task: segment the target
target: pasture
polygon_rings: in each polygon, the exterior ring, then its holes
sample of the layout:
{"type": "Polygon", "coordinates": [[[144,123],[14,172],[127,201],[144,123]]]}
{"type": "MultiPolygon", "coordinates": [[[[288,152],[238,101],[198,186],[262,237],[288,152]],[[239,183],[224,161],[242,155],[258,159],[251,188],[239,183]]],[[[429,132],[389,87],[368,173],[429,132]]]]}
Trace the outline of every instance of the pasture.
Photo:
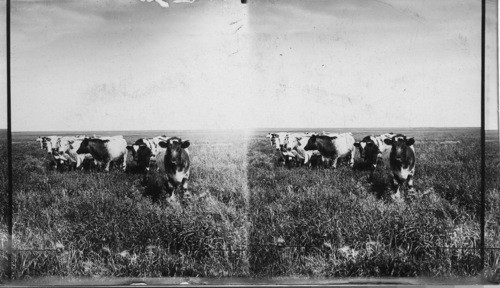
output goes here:
{"type": "MultiPolygon", "coordinates": [[[[304,275],[318,277],[415,276],[466,276],[478,274],[480,260],[479,249],[480,229],[479,222],[480,200],[480,138],[479,129],[416,129],[405,131],[390,131],[407,135],[416,139],[417,165],[415,179],[416,194],[406,195],[404,203],[396,203],[391,200],[390,169],[382,166],[376,170],[373,181],[368,181],[369,170],[363,169],[363,164],[356,154],[354,170],[344,164],[336,170],[320,168],[296,167],[291,169],[277,166],[275,150],[270,147],[268,139],[262,137],[264,131],[256,132],[248,144],[248,180],[250,195],[249,217],[250,223],[250,266],[253,274],[264,276],[287,276],[304,275]]],[[[487,174],[488,188],[487,224],[487,245],[500,247],[499,227],[498,162],[498,142],[487,142],[487,174]]],[[[367,135],[390,132],[382,130],[351,130],[358,141],[367,135]]],[[[492,252],[491,256],[498,261],[498,255],[492,252]]]]}
{"type": "MultiPolygon", "coordinates": [[[[141,175],[128,174],[116,169],[109,173],[90,171],[55,171],[47,169],[45,154],[34,140],[38,135],[18,134],[13,136],[14,214],[14,248],[20,250],[34,249],[39,251],[15,253],[14,268],[14,278],[46,276],[118,276],[141,277],[176,276],[231,276],[248,275],[248,264],[243,254],[232,253],[247,246],[247,232],[246,147],[243,135],[236,132],[223,134],[222,133],[176,133],[176,135],[192,141],[190,149],[192,165],[190,187],[194,197],[184,202],[169,202],[163,196],[154,204],[149,197],[143,196],[146,188],[141,186],[141,175]]],[[[133,132],[123,135],[129,143],[147,135],[156,136],[147,132],[138,135],[133,132]]],[[[154,190],[154,181],[146,187],[154,190]]],[[[3,173],[2,184],[6,181],[3,173]]]]}
{"type": "MultiPolygon", "coordinates": [[[[194,196],[184,201],[168,201],[164,194],[154,203],[148,193],[157,191],[154,180],[145,187],[141,185],[142,175],[128,174],[116,169],[108,173],[92,171],[56,171],[48,169],[44,153],[35,140],[37,136],[50,133],[17,133],[13,134],[14,216],[14,249],[23,250],[15,253],[13,271],[16,279],[46,276],[69,277],[240,277],[301,277],[470,276],[479,273],[479,214],[480,154],[479,129],[426,129],[394,130],[416,138],[417,167],[415,177],[416,194],[405,195],[405,202],[396,203],[391,200],[390,174],[388,167],[377,167],[373,181],[368,181],[369,170],[364,170],[357,154],[355,160],[355,170],[341,164],[337,170],[318,168],[294,167],[290,169],[277,165],[275,152],[264,135],[271,130],[249,132],[227,131],[222,132],[190,131],[172,133],[161,131],[99,133],[107,135],[123,134],[129,144],[141,137],[165,134],[190,140],[191,174],[189,186],[194,196]]],[[[486,235],[487,247],[500,247],[500,196],[498,192],[500,165],[498,146],[495,135],[491,133],[487,141],[486,179],[487,183],[486,235]]],[[[499,265],[499,250],[487,250],[487,266],[499,265]]],[[[352,130],[356,141],[367,135],[389,132],[384,130],[359,130],[352,130]]],[[[1,139],[1,164],[6,162],[5,139],[1,139]]],[[[0,243],[3,247],[6,236],[6,227],[1,226],[0,243]]],[[[0,183],[2,190],[6,185],[6,174],[3,168],[0,183]]],[[[6,198],[1,197],[0,206],[5,212],[6,198]]],[[[3,212],[0,220],[5,223],[3,212]]]]}

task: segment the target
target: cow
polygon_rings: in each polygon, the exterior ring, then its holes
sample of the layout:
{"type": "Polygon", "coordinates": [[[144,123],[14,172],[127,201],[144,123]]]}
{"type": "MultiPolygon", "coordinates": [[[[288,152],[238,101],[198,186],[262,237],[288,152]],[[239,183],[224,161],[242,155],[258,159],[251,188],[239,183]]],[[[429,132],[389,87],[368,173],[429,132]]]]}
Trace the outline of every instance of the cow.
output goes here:
{"type": "Polygon", "coordinates": [[[49,166],[52,168],[57,169],[61,167],[60,165],[64,163],[67,159],[65,157],[61,156],[56,152],[55,151],[57,148],[57,143],[60,137],[62,136],[58,136],[55,135],[51,136],[43,136],[36,139],[37,142],[40,142],[41,149],[45,150],[47,153],[47,158],[49,162],[49,166]]]}
{"type": "Polygon", "coordinates": [[[79,154],[85,154],[90,153],[95,161],[103,163],[105,166],[105,171],[108,172],[109,170],[110,164],[112,161],[116,162],[122,159],[123,167],[124,172],[126,169],[126,163],[127,143],[123,137],[109,137],[108,139],[84,138],[81,143],[80,146],[76,152],[79,154]]]}
{"type": "Polygon", "coordinates": [[[393,183],[397,192],[391,197],[394,199],[400,199],[401,196],[400,189],[406,182],[411,192],[413,189],[413,182],[416,158],[415,149],[413,145],[415,142],[414,138],[408,138],[404,135],[398,134],[384,140],[384,144],[391,146],[389,158],[390,167],[393,174],[393,183]]]}
{"type": "Polygon", "coordinates": [[[385,139],[390,139],[396,134],[390,133],[386,133],[378,136],[370,135],[365,137],[359,142],[355,142],[354,145],[359,150],[360,158],[364,159],[365,163],[370,166],[370,179],[372,179],[377,166],[378,160],[383,160],[388,158],[388,153],[390,150],[390,145],[385,144],[385,139]]]}
{"type": "Polygon", "coordinates": [[[343,133],[336,136],[332,137],[324,135],[312,135],[309,139],[306,146],[303,148],[307,151],[318,150],[324,158],[328,158],[332,159],[332,167],[336,169],[337,163],[338,158],[348,158],[350,167],[353,167],[354,161],[354,145],[353,145],[355,141],[351,133],[343,133]]]}
{"type": "Polygon", "coordinates": [[[168,189],[171,193],[171,199],[175,198],[175,189],[179,187],[181,188],[181,198],[188,190],[188,183],[190,172],[190,162],[189,151],[187,149],[190,145],[189,140],[182,141],[181,138],[176,137],[172,137],[165,140],[159,141],[159,146],[164,149],[160,150],[157,156],[163,158],[162,164],[158,166],[160,173],[164,175],[168,189]]]}
{"type": "Polygon", "coordinates": [[[286,151],[285,147],[286,143],[286,140],[288,136],[288,132],[279,132],[277,133],[270,133],[265,137],[270,138],[271,147],[272,146],[278,153],[278,161],[280,165],[286,165],[290,168],[294,159],[295,159],[295,155],[289,151],[286,151]]]}
{"type": "Polygon", "coordinates": [[[78,134],[77,136],[73,137],[63,137],[59,138],[57,145],[57,151],[60,156],[66,158],[67,163],[69,167],[73,167],[77,169],[83,168],[82,164],[87,161],[93,160],[93,156],[89,153],[83,154],[78,154],[77,151],[81,144],[84,138],[80,138],[78,134]]]}
{"type": "Polygon", "coordinates": [[[128,152],[127,155],[128,161],[135,163],[131,166],[127,161],[127,168],[132,168],[128,170],[132,172],[132,169],[138,172],[145,173],[150,170],[151,160],[155,161],[154,160],[157,152],[157,147],[151,139],[146,138],[142,138],[137,140],[133,145],[128,145],[126,148],[128,152]]]}
{"type": "Polygon", "coordinates": [[[296,163],[300,163],[310,166],[311,164],[311,159],[316,156],[322,156],[318,150],[306,151],[304,148],[308,142],[310,136],[302,136],[307,133],[302,134],[296,133],[298,134],[289,134],[285,146],[286,150],[294,154],[296,163]]]}

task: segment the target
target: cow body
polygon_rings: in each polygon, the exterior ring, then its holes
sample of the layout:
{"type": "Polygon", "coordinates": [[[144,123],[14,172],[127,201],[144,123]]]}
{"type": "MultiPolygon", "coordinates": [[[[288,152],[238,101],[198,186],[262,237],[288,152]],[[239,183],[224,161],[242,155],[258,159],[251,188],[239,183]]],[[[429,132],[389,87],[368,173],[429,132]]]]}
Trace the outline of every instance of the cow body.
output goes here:
{"type": "Polygon", "coordinates": [[[290,134],[285,145],[287,151],[291,151],[294,155],[297,163],[302,163],[310,166],[311,160],[314,156],[321,156],[321,153],[317,150],[312,150],[308,151],[304,149],[308,142],[310,136],[303,136],[308,134],[306,133],[302,134],[290,134]]]}
{"type": "Polygon", "coordinates": [[[374,172],[380,159],[382,161],[386,160],[387,161],[389,157],[390,145],[387,145],[384,141],[393,137],[396,134],[390,133],[386,133],[378,136],[370,135],[365,137],[359,142],[354,143],[354,146],[359,149],[360,157],[370,166],[370,178],[374,178],[373,177],[374,172]]]}
{"type": "Polygon", "coordinates": [[[85,138],[83,139],[77,151],[78,154],[83,154],[90,153],[95,160],[104,164],[105,166],[105,171],[109,171],[109,166],[112,161],[118,161],[123,158],[122,162],[123,170],[126,170],[126,159],[127,143],[123,137],[111,137],[107,139],[85,138]]]}
{"type": "Polygon", "coordinates": [[[174,198],[176,188],[180,187],[183,195],[187,191],[190,172],[190,160],[189,153],[186,149],[190,146],[190,142],[188,140],[184,141],[177,137],[172,137],[168,139],[159,141],[159,146],[163,149],[158,152],[157,157],[163,158],[162,165],[158,165],[160,173],[165,176],[168,187],[171,192],[171,197],[174,198]]]}
{"type": "Polygon", "coordinates": [[[390,138],[384,140],[385,144],[390,145],[391,147],[389,159],[391,170],[393,174],[393,182],[397,192],[392,197],[398,199],[401,197],[400,192],[401,186],[407,183],[409,189],[413,190],[413,180],[415,169],[416,156],[414,146],[414,138],[408,138],[400,133],[390,138]]]}
{"type": "Polygon", "coordinates": [[[47,157],[49,164],[50,167],[53,168],[52,167],[56,169],[60,168],[62,163],[63,164],[66,160],[66,159],[63,155],[59,155],[56,150],[57,150],[57,144],[61,136],[58,136],[55,135],[51,136],[44,136],[40,137],[35,141],[40,142],[41,149],[45,150],[47,153],[47,157]]]}
{"type": "Polygon", "coordinates": [[[304,148],[307,151],[318,150],[324,158],[330,158],[333,162],[332,164],[333,168],[336,168],[338,158],[348,158],[350,167],[352,167],[354,163],[354,139],[351,133],[343,133],[333,137],[326,136],[314,135],[310,137],[307,144],[304,148]]]}
{"type": "Polygon", "coordinates": [[[79,154],[77,152],[84,138],[80,138],[78,135],[74,137],[62,137],[58,140],[57,147],[59,155],[60,155],[66,158],[67,163],[70,167],[81,168],[84,162],[93,160],[91,153],[79,154]]]}
{"type": "Polygon", "coordinates": [[[289,133],[287,132],[279,132],[275,133],[270,133],[265,137],[270,138],[271,147],[272,146],[277,152],[279,165],[287,165],[289,168],[291,165],[294,158],[295,160],[295,155],[291,152],[286,150],[285,147],[287,138],[289,133]]]}

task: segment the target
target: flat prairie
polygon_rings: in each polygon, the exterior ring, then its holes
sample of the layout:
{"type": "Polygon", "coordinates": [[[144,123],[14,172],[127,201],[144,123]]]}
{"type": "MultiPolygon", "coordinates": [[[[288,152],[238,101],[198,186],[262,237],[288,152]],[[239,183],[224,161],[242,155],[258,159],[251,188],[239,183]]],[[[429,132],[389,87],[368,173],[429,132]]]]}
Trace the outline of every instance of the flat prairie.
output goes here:
{"type": "MultiPolygon", "coordinates": [[[[273,129],[248,132],[234,131],[122,131],[94,132],[101,135],[123,135],[129,144],[141,137],[163,135],[180,137],[191,142],[189,149],[192,163],[190,182],[191,198],[184,201],[169,201],[151,172],[146,186],[142,185],[142,176],[115,169],[108,173],[96,171],[55,171],[48,168],[46,156],[35,139],[41,135],[72,135],[84,133],[66,132],[13,133],[14,227],[14,278],[21,279],[44,276],[69,277],[304,277],[469,276],[478,274],[480,265],[480,129],[326,129],[311,129],[291,129],[287,131],[351,131],[357,141],[367,135],[392,132],[414,137],[417,160],[415,180],[416,193],[404,193],[404,201],[397,203],[391,200],[390,170],[384,166],[378,168],[372,181],[368,181],[369,171],[365,170],[359,156],[355,155],[355,170],[342,164],[336,170],[319,167],[280,167],[265,135],[273,129]],[[150,195],[160,193],[155,202],[150,195]]],[[[500,196],[498,192],[500,165],[498,131],[490,131],[486,140],[486,244],[488,248],[500,247],[500,196]]],[[[5,191],[7,183],[6,162],[6,141],[3,135],[0,141],[0,188],[5,191]]],[[[500,249],[486,249],[486,266],[491,268],[499,266],[500,249]]],[[[6,227],[0,226],[0,249],[4,249],[7,238],[6,227]]],[[[0,197],[1,222],[5,223],[6,197],[0,197]]],[[[2,253],[2,274],[6,257],[2,253]]]]}

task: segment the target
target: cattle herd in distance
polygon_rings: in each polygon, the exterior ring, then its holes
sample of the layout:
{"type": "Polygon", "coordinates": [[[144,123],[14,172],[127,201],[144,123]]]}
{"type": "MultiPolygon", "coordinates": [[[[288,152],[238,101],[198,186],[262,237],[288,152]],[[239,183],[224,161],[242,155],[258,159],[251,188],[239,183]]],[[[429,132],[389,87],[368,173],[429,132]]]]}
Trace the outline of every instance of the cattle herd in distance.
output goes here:
{"type": "MultiPolygon", "coordinates": [[[[124,171],[143,174],[145,179],[149,171],[156,171],[163,177],[166,188],[171,193],[171,197],[175,196],[175,192],[179,187],[181,196],[188,191],[188,184],[190,172],[190,161],[188,148],[190,144],[189,140],[184,141],[177,137],[157,136],[150,138],[140,138],[129,146],[122,135],[108,137],[78,135],[74,136],[43,136],[36,139],[40,144],[40,148],[46,151],[50,166],[56,169],[64,167],[71,169],[99,169],[109,171],[111,163],[118,164],[124,171]]],[[[356,141],[351,133],[324,133],[307,132],[299,133],[278,132],[266,134],[277,153],[279,164],[291,168],[295,166],[305,166],[309,167],[321,165],[327,168],[337,169],[338,160],[345,160],[351,168],[354,164],[354,155],[355,149],[359,149],[359,155],[370,169],[370,180],[379,163],[383,162],[391,168],[393,179],[393,185],[395,192],[391,197],[396,200],[400,200],[402,187],[406,184],[410,191],[413,191],[413,181],[415,169],[415,159],[414,138],[408,138],[404,135],[391,133],[365,136],[361,141],[356,141]]]]}
{"type": "Polygon", "coordinates": [[[271,145],[275,149],[278,156],[278,163],[288,167],[305,165],[309,167],[316,165],[321,165],[335,169],[339,160],[345,160],[351,168],[354,166],[354,154],[356,147],[359,151],[359,155],[370,168],[370,175],[369,179],[373,179],[373,174],[376,169],[379,162],[383,162],[391,168],[393,179],[393,186],[396,192],[391,196],[395,200],[401,200],[401,193],[402,187],[406,184],[410,191],[414,191],[413,182],[415,170],[415,161],[416,157],[414,145],[414,138],[409,138],[401,134],[388,133],[380,135],[370,135],[365,137],[360,141],[355,141],[351,132],[343,133],[325,133],[305,132],[299,133],[278,132],[267,134],[271,145]]]}
{"type": "Polygon", "coordinates": [[[69,170],[86,170],[93,169],[109,171],[113,163],[124,171],[144,174],[143,184],[149,171],[153,169],[162,175],[167,189],[173,198],[178,187],[181,196],[188,191],[188,185],[190,170],[190,161],[188,148],[190,144],[189,140],[184,141],[177,137],[158,136],[150,138],[140,138],[129,146],[122,135],[108,137],[77,135],[75,136],[40,136],[36,141],[40,143],[40,148],[46,151],[50,168],[61,170],[65,167],[69,170]]]}

